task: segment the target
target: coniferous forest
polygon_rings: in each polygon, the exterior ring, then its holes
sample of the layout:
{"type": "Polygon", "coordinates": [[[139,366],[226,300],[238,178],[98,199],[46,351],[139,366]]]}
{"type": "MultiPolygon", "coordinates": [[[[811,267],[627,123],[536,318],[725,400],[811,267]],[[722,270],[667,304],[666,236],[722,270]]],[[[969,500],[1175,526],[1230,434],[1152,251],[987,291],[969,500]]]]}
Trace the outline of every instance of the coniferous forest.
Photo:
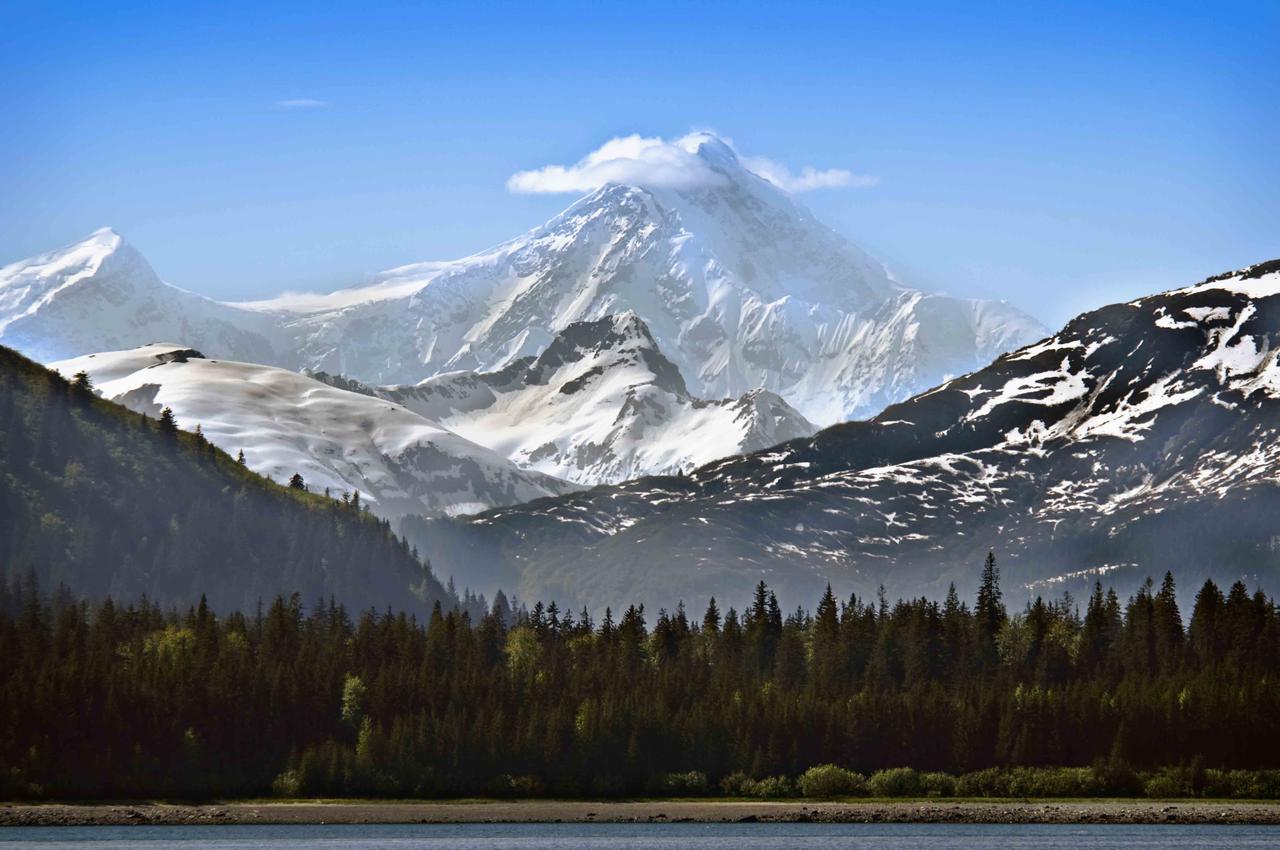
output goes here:
{"type": "Polygon", "coordinates": [[[62,592],[44,596],[32,579],[5,584],[0,605],[0,756],[4,796],[61,798],[346,795],[372,796],[729,794],[736,796],[831,796],[853,794],[1277,796],[1280,772],[1258,769],[1279,763],[1280,615],[1273,600],[1238,583],[1225,593],[1206,582],[1185,628],[1170,575],[1124,602],[1100,586],[1080,605],[1067,598],[1006,612],[992,558],[972,608],[953,591],[944,601],[838,600],[828,592],[812,611],[784,612],[762,583],[748,609],[646,612],[635,607],[594,620],[547,605],[513,611],[501,595],[481,618],[437,606],[424,621],[400,612],[350,614],[330,602],[306,609],[295,596],[249,614],[213,615],[205,603],[175,612],[144,601],[83,603],[62,592]]]}
{"type": "Polygon", "coordinates": [[[1280,706],[1280,610],[1263,592],[1204,583],[1188,618],[1180,611],[1171,574],[1124,601],[1098,584],[1089,600],[1058,599],[1007,612],[993,556],[969,606],[953,588],[945,600],[836,599],[829,590],[813,609],[786,612],[762,582],[746,610],[607,611],[602,616],[482,598],[443,587],[403,540],[351,498],[337,501],[308,493],[300,475],[285,486],[260,477],[168,416],[150,419],[96,397],[86,376],[63,378],[0,346],[0,702],[0,796],[56,799],[239,796],[679,795],[786,796],[898,795],[1045,796],[1124,794],[1280,797],[1280,741],[1271,722],[1280,706]]]}

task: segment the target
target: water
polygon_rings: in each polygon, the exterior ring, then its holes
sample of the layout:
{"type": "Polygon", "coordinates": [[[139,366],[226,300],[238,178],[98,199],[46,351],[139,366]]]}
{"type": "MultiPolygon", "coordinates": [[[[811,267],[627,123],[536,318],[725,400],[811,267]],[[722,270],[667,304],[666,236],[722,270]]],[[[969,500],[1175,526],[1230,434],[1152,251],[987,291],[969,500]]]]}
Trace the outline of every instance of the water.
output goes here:
{"type": "Polygon", "coordinates": [[[347,850],[400,850],[440,848],[467,850],[638,850],[677,848],[681,850],[758,850],[794,847],[851,850],[973,850],[997,847],[1001,850],[1160,848],[1164,850],[1280,847],[1280,828],[1249,826],[1157,826],[965,825],[717,824],[532,824],[498,825],[461,825],[398,825],[33,827],[0,828],[0,850],[71,850],[75,848],[179,848],[183,850],[218,850],[343,848],[347,850]]]}

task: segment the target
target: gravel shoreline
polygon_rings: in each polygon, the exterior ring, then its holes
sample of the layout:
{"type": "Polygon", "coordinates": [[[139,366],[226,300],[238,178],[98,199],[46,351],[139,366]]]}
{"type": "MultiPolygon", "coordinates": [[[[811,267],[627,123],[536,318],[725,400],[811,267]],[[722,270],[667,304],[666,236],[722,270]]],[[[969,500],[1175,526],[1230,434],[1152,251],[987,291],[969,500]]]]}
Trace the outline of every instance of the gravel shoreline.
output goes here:
{"type": "Polygon", "coordinates": [[[945,801],[755,802],[699,800],[606,802],[538,800],[532,801],[420,802],[239,802],[195,805],[159,803],[113,804],[0,804],[0,826],[176,825],[199,824],[367,824],[727,822],[923,823],[1022,824],[1227,824],[1280,825],[1280,802],[1103,800],[1095,801],[945,801]]]}

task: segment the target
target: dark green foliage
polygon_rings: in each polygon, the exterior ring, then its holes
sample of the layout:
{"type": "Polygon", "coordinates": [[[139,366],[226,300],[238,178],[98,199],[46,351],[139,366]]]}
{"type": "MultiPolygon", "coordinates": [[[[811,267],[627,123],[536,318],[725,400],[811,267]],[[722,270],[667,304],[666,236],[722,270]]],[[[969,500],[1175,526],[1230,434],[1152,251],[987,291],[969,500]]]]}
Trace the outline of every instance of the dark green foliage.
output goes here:
{"type": "Polygon", "coordinates": [[[488,614],[435,605],[425,621],[401,613],[369,611],[354,621],[332,601],[306,613],[295,595],[254,614],[215,616],[206,603],[168,614],[151,602],[80,604],[63,591],[44,598],[31,577],[0,584],[0,778],[7,796],[90,797],[241,795],[374,796],[722,794],[766,798],[811,795],[1058,797],[1117,795],[1277,796],[1280,740],[1271,728],[1280,712],[1280,614],[1272,599],[1236,586],[1224,597],[1213,584],[1202,589],[1187,641],[1180,620],[1162,620],[1159,595],[1145,588],[1112,614],[1112,596],[1098,589],[1083,621],[1071,603],[1037,601],[1013,616],[1002,611],[994,663],[974,651],[979,616],[954,598],[941,606],[927,600],[834,603],[825,593],[813,617],[802,610],[782,618],[767,588],[758,588],[752,610],[690,620],[681,609],[659,612],[651,629],[639,607],[593,622],[550,605],[513,609],[500,598],[488,614]]]}
{"type": "Polygon", "coordinates": [[[985,668],[989,668],[995,664],[997,652],[996,642],[999,633],[1004,624],[1006,616],[999,584],[999,574],[994,553],[989,551],[985,562],[978,593],[975,612],[976,639],[979,658],[985,668]]]}
{"type": "Polygon", "coordinates": [[[168,406],[164,407],[158,420],[158,427],[161,432],[168,435],[174,435],[179,430],[172,410],[168,406]]]}
{"type": "Polygon", "coordinates": [[[435,601],[447,598],[443,588],[385,523],[360,514],[358,508],[271,484],[208,443],[201,435],[179,431],[167,407],[157,422],[94,396],[86,382],[69,382],[10,350],[0,346],[0,577],[35,574],[47,588],[63,583],[90,599],[146,596],[161,604],[187,604],[205,594],[215,611],[252,610],[264,599],[296,592],[311,600],[332,594],[358,607],[388,605],[425,614],[435,601]]]}
{"type": "Polygon", "coordinates": [[[70,388],[74,394],[84,398],[92,396],[94,390],[91,378],[88,373],[82,370],[74,375],[70,384],[70,388]]]}

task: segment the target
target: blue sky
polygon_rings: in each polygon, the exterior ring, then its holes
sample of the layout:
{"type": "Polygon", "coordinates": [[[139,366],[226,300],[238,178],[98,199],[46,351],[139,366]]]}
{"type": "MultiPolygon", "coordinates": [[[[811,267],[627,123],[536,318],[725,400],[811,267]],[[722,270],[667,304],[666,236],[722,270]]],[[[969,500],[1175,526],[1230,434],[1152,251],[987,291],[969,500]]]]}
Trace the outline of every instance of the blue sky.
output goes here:
{"type": "Polygon", "coordinates": [[[113,4],[0,2],[0,262],[17,260],[111,224],[141,249],[168,282],[220,298],[255,298],[287,289],[334,289],[399,263],[462,256],[515,236],[569,204],[571,195],[511,194],[505,181],[517,171],[576,161],[611,138],[633,134],[674,137],[709,127],[733,139],[739,150],[799,168],[842,169],[879,178],[875,186],[807,191],[803,203],[913,283],[952,292],[1009,298],[1053,325],[1084,309],[1280,255],[1280,158],[1275,154],[1280,86],[1280,3],[861,4],[755,3],[386,3],[369,0],[339,10],[320,3],[113,4]]]}

